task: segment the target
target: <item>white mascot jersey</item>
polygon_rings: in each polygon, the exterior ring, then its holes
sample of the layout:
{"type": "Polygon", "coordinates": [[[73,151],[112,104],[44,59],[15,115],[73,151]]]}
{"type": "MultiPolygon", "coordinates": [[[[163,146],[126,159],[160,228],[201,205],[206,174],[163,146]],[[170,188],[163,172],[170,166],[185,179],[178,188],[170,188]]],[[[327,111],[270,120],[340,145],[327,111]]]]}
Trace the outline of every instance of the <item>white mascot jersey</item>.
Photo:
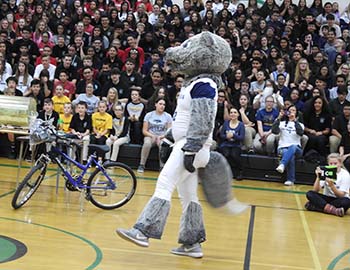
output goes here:
{"type": "MultiPolygon", "coordinates": [[[[196,83],[201,82],[205,83],[209,83],[210,87],[215,90],[215,99],[214,97],[215,105],[215,113],[217,109],[217,87],[216,83],[212,80],[207,78],[202,78],[192,82],[191,84],[186,87],[181,88],[179,96],[177,100],[177,105],[176,110],[173,117],[172,132],[175,142],[176,142],[186,137],[190,121],[191,115],[191,102],[192,98],[191,95],[191,91],[196,83]]],[[[212,140],[212,131],[206,142],[211,144],[212,140]]],[[[215,114],[212,120],[214,124],[215,121],[215,114]]],[[[205,112],[201,112],[204,114],[205,112]]]]}

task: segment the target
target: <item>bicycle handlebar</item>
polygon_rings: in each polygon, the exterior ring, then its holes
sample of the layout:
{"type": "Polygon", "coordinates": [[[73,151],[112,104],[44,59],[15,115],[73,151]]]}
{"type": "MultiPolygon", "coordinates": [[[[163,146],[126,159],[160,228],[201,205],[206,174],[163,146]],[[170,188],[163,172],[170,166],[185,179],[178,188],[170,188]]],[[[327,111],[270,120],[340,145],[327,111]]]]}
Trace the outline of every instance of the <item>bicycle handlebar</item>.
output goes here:
{"type": "Polygon", "coordinates": [[[55,126],[53,125],[48,121],[44,121],[42,124],[42,126],[47,128],[50,132],[50,134],[56,137],[56,139],[60,140],[62,141],[58,143],[64,143],[68,145],[74,145],[78,147],[79,148],[82,146],[73,140],[75,139],[68,138],[60,135],[59,135],[55,126]]]}

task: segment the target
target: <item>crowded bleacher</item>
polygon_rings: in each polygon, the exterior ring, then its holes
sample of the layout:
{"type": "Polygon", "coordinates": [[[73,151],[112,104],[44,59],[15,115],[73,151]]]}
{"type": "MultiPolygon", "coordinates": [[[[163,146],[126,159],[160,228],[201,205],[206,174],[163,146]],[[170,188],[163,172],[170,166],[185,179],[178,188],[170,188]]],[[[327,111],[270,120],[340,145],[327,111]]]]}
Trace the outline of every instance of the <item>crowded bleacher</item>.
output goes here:
{"type": "MultiPolygon", "coordinates": [[[[300,146],[304,157],[322,162],[329,153],[338,152],[343,156],[346,168],[350,171],[350,94],[348,90],[350,85],[350,4],[341,12],[338,3],[315,0],[310,4],[303,0],[295,4],[290,0],[285,0],[278,6],[274,0],[267,0],[262,4],[254,0],[243,3],[236,0],[184,0],[181,6],[169,0],[88,0],[7,0],[1,0],[0,17],[0,94],[31,97],[37,101],[38,116],[46,120],[55,117],[57,128],[84,142],[82,161],[86,162],[88,143],[107,144],[112,150],[100,159],[118,160],[119,147],[125,144],[143,145],[138,170],[142,174],[151,148],[158,145],[171,125],[171,117],[174,113],[178,94],[186,79],[184,75],[172,71],[163,60],[165,49],[180,44],[190,37],[203,31],[210,31],[224,38],[231,46],[233,56],[231,66],[222,76],[223,83],[218,94],[218,109],[213,137],[217,148],[224,147],[226,138],[222,131],[225,121],[236,121],[232,114],[237,114],[237,120],[243,124],[244,137],[234,143],[239,150],[229,157],[237,161],[232,163],[235,178],[240,179],[239,157],[242,153],[278,156],[279,134],[272,130],[275,120],[288,116],[290,107],[294,105],[297,115],[296,119],[304,125],[304,132],[300,137],[300,146]]],[[[16,158],[15,137],[10,134],[6,138],[11,143],[10,158],[16,158]]]]}

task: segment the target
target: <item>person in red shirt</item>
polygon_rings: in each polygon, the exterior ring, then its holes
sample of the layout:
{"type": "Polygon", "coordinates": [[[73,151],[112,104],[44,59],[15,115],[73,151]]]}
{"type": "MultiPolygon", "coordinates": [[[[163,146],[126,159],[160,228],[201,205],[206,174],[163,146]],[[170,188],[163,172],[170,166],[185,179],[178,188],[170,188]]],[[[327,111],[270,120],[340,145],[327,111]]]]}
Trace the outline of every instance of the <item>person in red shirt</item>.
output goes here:
{"type": "Polygon", "coordinates": [[[127,40],[129,47],[125,49],[125,54],[129,56],[131,54],[129,54],[132,49],[136,49],[138,53],[138,66],[141,67],[144,63],[144,59],[145,55],[144,54],[144,50],[140,47],[138,45],[136,40],[134,36],[130,35],[127,38],[127,40]]]}
{"type": "Polygon", "coordinates": [[[36,60],[35,64],[36,66],[40,64],[42,64],[42,57],[49,56],[50,56],[50,63],[53,65],[57,66],[57,62],[56,58],[51,56],[52,54],[52,47],[48,46],[50,45],[45,45],[42,50],[41,52],[41,56],[39,56],[36,60]]]}
{"type": "Polygon", "coordinates": [[[55,90],[58,85],[62,86],[64,90],[63,94],[72,100],[72,99],[74,96],[76,88],[75,84],[68,80],[68,74],[66,70],[61,70],[59,74],[59,79],[55,79],[54,84],[54,93],[53,93],[55,96],[55,90]]]}

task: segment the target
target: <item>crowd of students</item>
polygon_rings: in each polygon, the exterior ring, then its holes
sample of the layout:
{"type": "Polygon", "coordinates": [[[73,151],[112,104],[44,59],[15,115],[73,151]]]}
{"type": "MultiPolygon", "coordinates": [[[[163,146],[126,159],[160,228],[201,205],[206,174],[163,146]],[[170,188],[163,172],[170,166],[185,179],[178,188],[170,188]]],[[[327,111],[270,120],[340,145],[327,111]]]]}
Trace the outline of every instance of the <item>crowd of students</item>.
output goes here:
{"type": "MultiPolygon", "coordinates": [[[[143,144],[142,156],[138,172],[143,172],[150,147],[159,144],[166,129],[171,126],[171,116],[175,111],[177,95],[185,79],[183,75],[169,69],[162,59],[168,47],[175,46],[201,31],[211,31],[222,37],[231,45],[233,55],[231,67],[222,75],[224,85],[218,93],[218,112],[213,136],[219,149],[231,162],[235,178],[241,178],[239,158],[241,152],[283,156],[277,171],[281,172],[288,171],[287,186],[295,182],[293,158],[303,155],[319,158],[339,151],[349,171],[350,165],[349,121],[350,117],[350,66],[348,57],[350,50],[350,4],[340,13],[338,3],[315,0],[310,6],[303,0],[295,4],[290,0],[285,0],[278,6],[274,0],[268,0],[261,6],[254,0],[249,0],[247,6],[237,0],[184,0],[181,7],[170,0],[88,0],[22,0],[1,1],[0,20],[0,92],[4,94],[36,98],[39,117],[47,118],[55,115],[59,129],[83,139],[85,148],[83,158],[87,157],[86,145],[90,142],[111,145],[111,152],[100,158],[117,159],[119,146],[125,143],[143,144]]],[[[11,158],[15,157],[14,137],[9,135],[12,146],[11,158]]]]}

